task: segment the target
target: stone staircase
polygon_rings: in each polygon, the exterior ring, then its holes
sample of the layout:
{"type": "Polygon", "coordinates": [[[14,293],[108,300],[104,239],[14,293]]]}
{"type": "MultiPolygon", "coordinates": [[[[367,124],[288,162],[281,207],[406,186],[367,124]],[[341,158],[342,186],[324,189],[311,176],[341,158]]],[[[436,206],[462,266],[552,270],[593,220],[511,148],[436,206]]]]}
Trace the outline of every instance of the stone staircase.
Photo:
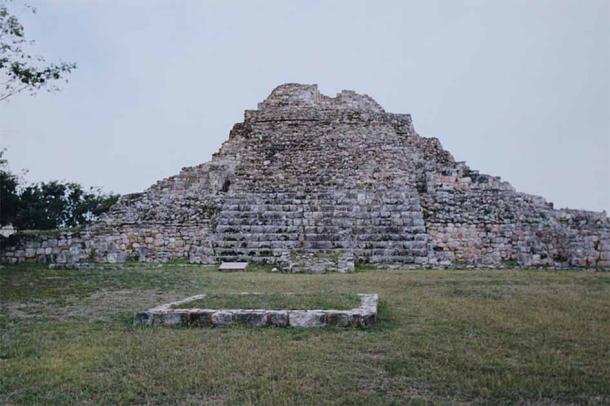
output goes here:
{"type": "Polygon", "coordinates": [[[213,244],[217,258],[222,261],[233,261],[274,262],[285,252],[297,246],[303,220],[303,207],[293,193],[245,193],[230,193],[226,196],[218,217],[216,231],[217,237],[213,244]]]}
{"type": "Polygon", "coordinates": [[[364,190],[286,191],[269,193],[231,192],[226,197],[218,217],[215,240],[213,245],[218,261],[278,262],[293,250],[313,252],[352,251],[357,262],[370,262],[380,264],[407,263],[424,263],[427,256],[427,239],[417,191],[406,188],[395,190],[364,190]]]}
{"type": "Polygon", "coordinates": [[[389,189],[370,192],[360,192],[356,203],[351,214],[352,224],[352,232],[354,256],[361,262],[367,262],[379,264],[420,264],[425,263],[428,255],[428,241],[417,190],[409,188],[389,189]]]}

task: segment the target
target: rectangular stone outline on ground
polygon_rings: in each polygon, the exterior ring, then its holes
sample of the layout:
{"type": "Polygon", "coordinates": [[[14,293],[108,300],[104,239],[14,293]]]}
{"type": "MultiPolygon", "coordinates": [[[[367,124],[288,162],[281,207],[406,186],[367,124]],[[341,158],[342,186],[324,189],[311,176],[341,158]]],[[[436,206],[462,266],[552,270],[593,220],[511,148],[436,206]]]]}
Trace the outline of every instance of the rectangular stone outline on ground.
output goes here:
{"type": "MultiPolygon", "coordinates": [[[[241,309],[225,309],[173,308],[180,305],[205,298],[207,294],[199,294],[182,300],[160,305],[136,314],[134,320],[134,325],[142,325],[146,326],[155,325],[203,327],[218,327],[233,324],[239,324],[254,327],[265,327],[269,326],[282,327],[322,327],[327,326],[350,327],[371,327],[377,320],[378,294],[358,294],[361,300],[360,306],[349,310],[321,310],[317,309],[295,310],[241,309]]],[[[241,295],[256,295],[262,293],[254,292],[242,292],[241,295]]]]}

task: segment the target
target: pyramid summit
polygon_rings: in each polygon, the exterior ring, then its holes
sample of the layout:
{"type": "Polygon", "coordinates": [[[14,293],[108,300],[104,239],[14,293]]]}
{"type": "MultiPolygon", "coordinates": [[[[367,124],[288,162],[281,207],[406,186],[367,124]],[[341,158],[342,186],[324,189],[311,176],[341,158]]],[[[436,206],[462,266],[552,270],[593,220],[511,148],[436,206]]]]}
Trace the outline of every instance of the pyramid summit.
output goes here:
{"type": "Polygon", "coordinates": [[[563,209],[559,211],[541,197],[520,193],[498,177],[482,174],[455,160],[435,138],[419,137],[408,114],[387,113],[372,97],[344,90],[332,97],[321,94],[316,85],[291,84],[279,85],[255,110],[246,110],[244,121],[233,126],[228,139],[208,163],[182,169],[181,173],[158,182],[143,192],[123,196],[99,222],[77,233],[66,233],[55,236],[31,236],[5,248],[1,255],[6,262],[36,260],[68,265],[86,262],[159,261],[185,259],[191,262],[245,261],[274,263],[289,272],[351,271],[358,262],[388,267],[455,267],[467,265],[497,267],[532,266],[606,268],[610,266],[610,221],[605,213],[563,209]]]}
{"type": "Polygon", "coordinates": [[[374,112],[383,113],[383,108],[373,99],[366,95],[361,95],[353,91],[347,90],[343,90],[334,98],[323,95],[319,92],[317,85],[307,85],[291,83],[279,86],[273,90],[270,96],[264,101],[258,105],[258,110],[268,110],[306,108],[315,108],[325,110],[369,110],[374,112]]]}

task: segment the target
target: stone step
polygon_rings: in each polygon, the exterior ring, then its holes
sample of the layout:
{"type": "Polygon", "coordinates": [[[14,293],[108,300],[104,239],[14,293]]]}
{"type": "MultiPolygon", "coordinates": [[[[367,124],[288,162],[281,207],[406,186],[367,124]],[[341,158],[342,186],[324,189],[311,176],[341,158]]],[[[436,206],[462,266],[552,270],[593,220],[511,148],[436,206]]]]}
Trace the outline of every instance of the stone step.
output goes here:
{"type": "Polygon", "coordinates": [[[372,227],[364,233],[351,232],[347,229],[336,227],[297,227],[275,226],[262,225],[264,226],[252,226],[242,227],[222,226],[224,231],[219,234],[223,239],[229,241],[256,240],[264,239],[275,240],[291,240],[301,238],[313,240],[317,240],[329,235],[341,236],[356,241],[427,241],[427,234],[411,232],[410,229],[382,228],[375,229],[372,227]]]}
{"type": "Polygon", "coordinates": [[[368,258],[376,256],[377,257],[407,256],[419,257],[428,255],[428,251],[425,249],[414,250],[398,249],[361,249],[355,248],[353,250],[355,255],[368,258]]]}
{"type": "Polygon", "coordinates": [[[420,264],[425,263],[426,257],[404,256],[367,256],[366,258],[369,263],[376,264],[420,264]]]}
{"type": "Polygon", "coordinates": [[[277,211],[253,211],[245,210],[241,211],[237,210],[224,210],[224,208],[221,212],[219,217],[224,218],[246,218],[251,217],[274,218],[279,218],[286,217],[295,218],[302,217],[302,212],[297,210],[291,211],[288,210],[284,211],[281,210],[277,211]]]}
{"type": "Polygon", "coordinates": [[[247,233],[223,233],[221,238],[225,241],[233,241],[237,242],[244,241],[262,241],[266,240],[271,241],[283,241],[298,240],[299,236],[297,233],[264,233],[255,234],[247,233]]]}
{"type": "Polygon", "coordinates": [[[216,223],[220,226],[285,226],[336,227],[356,229],[370,229],[371,227],[384,228],[382,227],[390,228],[394,227],[414,229],[425,229],[424,222],[422,219],[405,218],[398,218],[358,219],[351,219],[343,217],[325,218],[301,218],[297,219],[283,218],[277,218],[273,219],[258,217],[250,218],[219,218],[216,223]]]}
{"type": "Polygon", "coordinates": [[[375,193],[360,193],[352,194],[338,193],[334,194],[328,193],[311,193],[302,195],[294,194],[273,194],[255,193],[229,194],[224,197],[224,201],[228,202],[245,201],[258,201],[270,204],[279,201],[292,201],[297,203],[307,201],[336,201],[340,202],[349,201],[354,201],[360,203],[383,203],[390,204],[394,202],[415,199],[419,199],[419,195],[417,192],[407,193],[386,193],[382,195],[375,193]]]}
{"type": "Polygon", "coordinates": [[[308,249],[319,249],[323,250],[332,249],[341,249],[350,248],[351,246],[350,242],[338,241],[305,241],[300,244],[299,248],[308,249]]]}
{"type": "Polygon", "coordinates": [[[233,202],[229,203],[225,202],[222,209],[223,212],[297,212],[308,211],[331,212],[339,212],[343,211],[354,212],[363,212],[378,213],[384,211],[408,211],[419,212],[418,208],[419,206],[418,202],[404,201],[392,204],[373,204],[361,205],[354,202],[324,202],[305,202],[301,204],[287,203],[267,204],[242,201],[244,202],[233,202]]]}
{"type": "Polygon", "coordinates": [[[253,242],[244,246],[243,244],[231,244],[230,242],[222,241],[215,241],[214,244],[214,248],[216,251],[221,250],[230,250],[243,252],[244,251],[264,251],[277,249],[281,249],[285,250],[295,248],[300,244],[296,242],[281,242],[277,241],[253,242]]]}
{"type": "Polygon", "coordinates": [[[253,205],[225,205],[222,207],[221,214],[227,213],[231,214],[235,214],[244,212],[259,213],[306,212],[337,213],[362,213],[379,214],[385,212],[397,213],[398,212],[404,212],[410,215],[415,214],[420,214],[419,205],[413,204],[385,205],[371,205],[365,206],[352,203],[343,205],[331,203],[326,205],[316,204],[290,205],[263,205],[259,204],[253,205]]]}
{"type": "MultiPolygon", "coordinates": [[[[220,218],[216,221],[218,225],[227,226],[240,226],[263,225],[306,226],[339,226],[344,228],[352,225],[353,221],[347,218],[340,217],[311,219],[303,218],[296,219],[284,218],[279,218],[273,219],[258,217],[253,217],[251,218],[220,218]]],[[[389,225],[404,225],[405,222],[398,219],[395,221],[390,221],[384,220],[379,222],[380,225],[386,224],[389,225]]],[[[361,221],[357,224],[363,226],[368,226],[371,222],[361,221]]],[[[413,225],[409,223],[408,225],[413,225]]]]}
{"type": "Polygon", "coordinates": [[[243,225],[223,225],[219,224],[217,227],[216,232],[220,234],[228,233],[228,234],[251,233],[251,234],[262,233],[282,234],[287,233],[298,233],[302,230],[300,226],[286,225],[247,224],[243,225]]]}
{"type": "MultiPolygon", "coordinates": [[[[217,253],[216,257],[223,261],[240,262],[238,261],[259,262],[269,261],[273,262],[280,259],[283,252],[263,251],[258,252],[254,251],[240,251],[224,250],[217,253]]],[[[399,264],[404,263],[423,263],[426,257],[425,255],[411,255],[407,254],[399,255],[371,255],[367,253],[358,252],[354,251],[354,255],[357,260],[361,258],[366,262],[381,264],[387,263],[388,264],[395,263],[399,264]]]]}
{"type": "Polygon", "coordinates": [[[292,248],[302,246],[305,248],[317,248],[322,249],[326,247],[331,248],[353,248],[354,250],[371,251],[382,250],[380,251],[397,250],[412,252],[427,252],[428,243],[416,241],[407,242],[401,241],[375,241],[357,242],[341,239],[331,239],[320,236],[320,239],[308,239],[303,241],[291,240],[286,240],[234,241],[218,240],[213,243],[214,248],[254,249],[287,248],[292,248]]]}
{"type": "Polygon", "coordinates": [[[408,229],[404,229],[397,231],[393,228],[389,230],[381,228],[375,229],[372,228],[362,233],[354,232],[349,233],[354,241],[364,241],[369,240],[373,241],[394,240],[403,240],[407,241],[414,240],[427,240],[427,234],[414,232],[408,229]]]}

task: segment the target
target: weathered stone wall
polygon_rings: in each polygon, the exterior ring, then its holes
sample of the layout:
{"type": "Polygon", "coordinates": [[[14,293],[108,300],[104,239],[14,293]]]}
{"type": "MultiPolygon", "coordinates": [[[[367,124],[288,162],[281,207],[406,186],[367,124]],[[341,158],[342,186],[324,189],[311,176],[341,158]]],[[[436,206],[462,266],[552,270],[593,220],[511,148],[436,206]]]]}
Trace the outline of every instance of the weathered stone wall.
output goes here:
{"type": "Polygon", "coordinates": [[[54,234],[13,235],[4,244],[2,258],[4,262],[14,263],[27,261],[38,262],[48,262],[68,266],[78,263],[100,262],[105,263],[114,263],[135,260],[143,262],[164,262],[181,259],[196,263],[213,263],[215,259],[211,243],[211,231],[210,224],[200,223],[196,225],[153,225],[149,223],[144,225],[127,225],[108,227],[99,227],[77,232],[61,232],[54,234]]]}
{"type": "MultiPolygon", "coordinates": [[[[430,263],[442,265],[460,264],[497,266],[504,265],[567,267],[609,267],[610,241],[609,237],[610,223],[607,216],[602,213],[572,210],[555,210],[552,205],[540,197],[516,192],[510,185],[496,177],[481,174],[471,170],[463,163],[453,163],[445,156],[439,171],[434,168],[426,173],[426,178],[420,185],[425,222],[432,245],[430,263]]],[[[435,161],[428,156],[428,162],[435,161]]]]}
{"type": "Polygon", "coordinates": [[[0,258],[9,262],[32,260],[70,264],[77,262],[163,261],[182,258],[192,262],[210,262],[222,260],[243,260],[279,263],[293,252],[348,252],[356,263],[368,262],[386,266],[495,266],[610,267],[610,221],[605,213],[555,209],[542,198],[516,192],[511,185],[496,177],[480,174],[452,157],[435,138],[421,138],[414,130],[410,115],[386,113],[372,98],[344,90],[333,98],[321,95],[315,85],[288,84],[279,87],[254,110],[245,111],[245,121],[234,126],[228,139],[209,163],[184,169],[177,175],[160,181],[142,193],[123,196],[100,222],[79,233],[66,233],[56,236],[16,236],[4,242],[0,258]]]}

